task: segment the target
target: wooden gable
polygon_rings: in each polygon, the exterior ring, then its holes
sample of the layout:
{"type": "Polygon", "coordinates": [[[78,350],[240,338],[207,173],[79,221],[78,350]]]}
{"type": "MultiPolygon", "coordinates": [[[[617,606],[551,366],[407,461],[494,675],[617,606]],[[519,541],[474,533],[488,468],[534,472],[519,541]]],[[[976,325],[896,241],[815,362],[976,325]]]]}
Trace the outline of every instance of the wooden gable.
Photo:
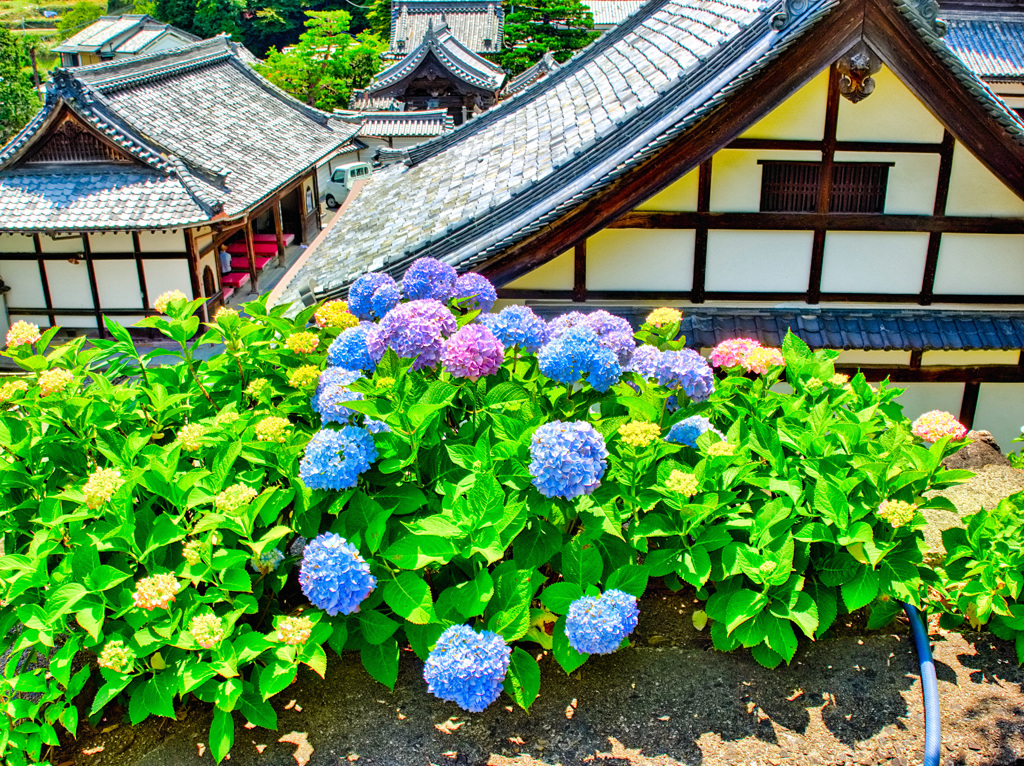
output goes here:
{"type": "Polygon", "coordinates": [[[17,164],[21,166],[44,165],[49,164],[72,165],[97,163],[138,166],[142,164],[82,120],[69,109],[63,108],[25,152],[23,157],[17,164]]]}

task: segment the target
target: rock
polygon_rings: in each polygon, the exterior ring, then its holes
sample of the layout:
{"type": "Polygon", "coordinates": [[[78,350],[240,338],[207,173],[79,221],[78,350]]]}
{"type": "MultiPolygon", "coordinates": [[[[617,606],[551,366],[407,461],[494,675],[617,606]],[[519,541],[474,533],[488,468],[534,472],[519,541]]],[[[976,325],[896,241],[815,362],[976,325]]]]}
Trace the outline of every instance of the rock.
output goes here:
{"type": "Polygon", "coordinates": [[[942,461],[946,469],[967,469],[972,470],[986,466],[992,465],[1011,466],[1010,462],[1004,455],[990,432],[982,430],[983,431],[970,431],[967,436],[968,444],[942,461]]]}

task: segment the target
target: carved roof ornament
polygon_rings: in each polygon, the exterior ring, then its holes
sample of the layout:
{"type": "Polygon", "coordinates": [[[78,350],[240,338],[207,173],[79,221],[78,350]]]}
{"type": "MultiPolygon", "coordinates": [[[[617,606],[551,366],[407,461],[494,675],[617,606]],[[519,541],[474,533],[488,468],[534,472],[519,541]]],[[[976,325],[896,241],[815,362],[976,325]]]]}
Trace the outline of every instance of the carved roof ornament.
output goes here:
{"type": "Polygon", "coordinates": [[[947,26],[945,22],[938,18],[939,8],[939,3],[935,0],[906,0],[907,4],[925,23],[931,30],[935,34],[940,37],[944,36],[947,30],[947,26]]]}
{"type": "Polygon", "coordinates": [[[771,23],[773,28],[778,31],[782,31],[792,23],[795,19],[808,10],[811,4],[811,0],[783,0],[783,4],[781,10],[772,17],[771,23]]]}
{"type": "Polygon", "coordinates": [[[860,102],[872,93],[875,87],[875,82],[872,76],[881,70],[882,62],[876,54],[869,48],[865,42],[861,41],[845,55],[838,60],[836,65],[840,76],[839,83],[839,93],[854,104],[860,102]]]}

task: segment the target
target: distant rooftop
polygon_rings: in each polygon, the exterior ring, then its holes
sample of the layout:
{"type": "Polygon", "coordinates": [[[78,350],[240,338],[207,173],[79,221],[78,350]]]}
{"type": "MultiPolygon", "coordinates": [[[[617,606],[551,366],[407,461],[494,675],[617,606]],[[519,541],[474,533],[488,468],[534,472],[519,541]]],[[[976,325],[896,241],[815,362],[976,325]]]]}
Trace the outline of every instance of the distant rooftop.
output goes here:
{"type": "Polygon", "coordinates": [[[148,15],[103,16],[92,24],[78,32],[53,49],[56,53],[92,53],[113,55],[117,53],[128,54],[140,52],[148,45],[160,37],[168,34],[180,39],[182,43],[197,42],[199,38],[173,26],[161,22],[148,15]]]}
{"type": "Polygon", "coordinates": [[[359,135],[365,137],[395,138],[400,137],[431,137],[438,136],[453,129],[453,120],[446,109],[419,111],[338,111],[334,114],[340,119],[360,126],[359,135]]]}
{"type": "Polygon", "coordinates": [[[620,23],[633,13],[640,9],[644,4],[644,0],[584,0],[584,4],[590,9],[593,15],[594,25],[598,28],[616,25],[620,23]]]}
{"type": "Polygon", "coordinates": [[[444,25],[448,26],[455,38],[470,50],[480,54],[496,53],[501,50],[503,41],[504,13],[500,0],[393,0],[390,45],[386,57],[392,59],[401,58],[418,46],[423,39],[430,25],[437,29],[444,25]]]}

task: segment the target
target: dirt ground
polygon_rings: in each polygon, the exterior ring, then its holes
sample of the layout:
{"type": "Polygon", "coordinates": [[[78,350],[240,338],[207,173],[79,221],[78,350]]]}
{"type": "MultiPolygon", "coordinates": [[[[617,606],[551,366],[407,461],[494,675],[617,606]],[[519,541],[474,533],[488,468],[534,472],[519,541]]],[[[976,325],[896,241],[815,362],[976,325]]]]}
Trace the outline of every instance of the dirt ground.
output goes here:
{"type": "MultiPolygon", "coordinates": [[[[654,590],[641,603],[642,617],[631,648],[606,657],[595,657],[570,677],[548,656],[541,656],[542,693],[529,714],[513,707],[506,695],[482,714],[468,714],[427,694],[421,664],[411,652],[404,652],[397,685],[392,693],[364,673],[357,656],[331,657],[326,682],[304,671],[296,684],[274,700],[279,718],[279,732],[250,727],[236,714],[236,740],[228,763],[237,766],[379,766],[565,766],[585,764],[776,766],[841,764],[907,766],[921,763],[924,733],[921,691],[916,656],[904,620],[873,634],[854,621],[838,625],[830,638],[802,644],[792,664],[769,672],[742,652],[727,654],[714,651],[707,636],[692,627],[693,597],[654,590]]],[[[939,681],[943,730],[943,766],[1024,766],[1024,670],[1017,665],[1014,647],[987,634],[946,633],[933,620],[930,627],[939,681]]],[[[108,722],[59,755],[55,762],[100,766],[199,766],[213,763],[205,745],[210,712],[193,702],[176,722],[152,719],[135,728],[108,722]]],[[[970,484],[946,492],[966,514],[1024,486],[1024,474],[1011,468],[983,468],[970,484]]],[[[931,520],[936,528],[958,522],[952,513],[931,520]]]]}

